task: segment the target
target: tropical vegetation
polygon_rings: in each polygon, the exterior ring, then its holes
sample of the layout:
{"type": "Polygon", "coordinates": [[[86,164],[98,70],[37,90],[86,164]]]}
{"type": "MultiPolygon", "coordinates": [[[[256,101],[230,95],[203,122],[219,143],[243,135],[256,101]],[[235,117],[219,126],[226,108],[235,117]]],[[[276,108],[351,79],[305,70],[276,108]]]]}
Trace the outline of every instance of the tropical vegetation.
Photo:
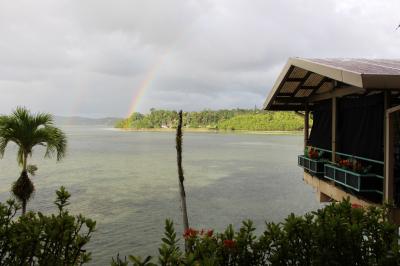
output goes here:
{"type": "Polygon", "coordinates": [[[167,220],[165,226],[165,232],[159,251],[158,259],[153,259],[150,255],[145,258],[130,255],[128,259],[114,258],[112,262],[112,266],[123,265],[178,265],[206,265],[210,266],[259,265],[400,265],[399,236],[397,227],[388,220],[388,209],[375,207],[363,208],[358,205],[350,204],[348,200],[338,203],[333,203],[320,210],[302,216],[290,215],[281,223],[267,223],[264,232],[258,237],[255,233],[256,229],[250,220],[244,222],[239,230],[235,231],[231,224],[223,233],[216,233],[209,229],[196,230],[191,228],[184,232],[183,237],[189,244],[189,250],[185,253],[181,248],[180,239],[174,229],[172,221],[167,220]]]}
{"type": "MultiPolygon", "coordinates": [[[[345,200],[339,203],[332,203],[319,210],[300,216],[291,214],[281,223],[267,222],[262,234],[258,236],[252,220],[244,221],[238,231],[230,224],[224,232],[219,233],[209,228],[197,229],[189,227],[185,202],[184,179],[182,163],[182,136],[183,114],[179,111],[178,118],[176,141],[178,174],[182,199],[184,231],[181,237],[176,233],[172,220],[167,219],[165,223],[165,232],[160,245],[157,258],[150,256],[142,257],[133,255],[122,258],[118,255],[111,259],[111,266],[140,265],[194,265],[217,266],[263,265],[400,265],[400,239],[397,226],[390,221],[390,208],[386,206],[380,207],[362,207],[345,200]]],[[[22,204],[24,215],[16,216],[21,207],[15,200],[9,200],[5,203],[0,203],[0,265],[81,265],[90,261],[92,255],[86,248],[96,227],[96,222],[81,215],[71,215],[67,209],[70,195],[63,186],[56,192],[57,197],[54,202],[58,210],[55,214],[47,215],[40,212],[25,212],[27,203],[34,189],[27,173],[34,174],[38,167],[28,164],[27,160],[35,146],[46,146],[45,156],[57,155],[57,161],[65,155],[66,138],[63,132],[54,126],[51,115],[45,114],[32,115],[26,108],[18,108],[9,116],[0,116],[0,155],[3,155],[9,142],[14,142],[18,147],[17,160],[22,168],[21,176],[13,185],[12,192],[22,204]]],[[[253,114],[245,113],[234,115],[218,124],[231,122],[238,126],[241,116],[250,121],[257,116],[268,117],[269,113],[258,114],[255,110],[253,114]]],[[[319,156],[312,147],[304,151],[311,158],[319,156]]],[[[151,119],[155,117],[136,114],[139,118],[134,117],[132,121],[151,119]]],[[[190,125],[191,113],[186,113],[186,126],[190,125]]],[[[157,121],[162,125],[168,120],[162,119],[157,121]]],[[[152,110],[152,113],[162,114],[162,111],[152,110]]],[[[281,118],[288,118],[282,114],[281,118]]]]}
{"type": "MultiPolygon", "coordinates": [[[[221,110],[214,111],[212,110],[206,110],[198,112],[183,112],[183,126],[186,128],[203,128],[229,130],[273,131],[291,131],[302,130],[304,126],[304,122],[303,118],[293,112],[274,112],[264,111],[256,109],[243,109],[221,110]]],[[[128,118],[118,121],[115,127],[119,128],[146,129],[153,128],[176,128],[178,121],[178,111],[162,110],[151,109],[149,114],[134,113],[128,118]]]]}
{"type": "Polygon", "coordinates": [[[45,157],[51,157],[56,154],[57,162],[64,157],[66,150],[67,142],[65,134],[59,129],[53,125],[53,119],[52,115],[45,113],[31,114],[30,111],[23,107],[19,107],[10,115],[6,115],[0,116],[0,156],[3,157],[7,146],[11,141],[18,146],[17,161],[21,168],[20,176],[12,186],[12,192],[17,199],[22,203],[22,213],[25,214],[26,210],[26,206],[34,191],[34,185],[27,173],[34,175],[37,170],[37,165],[28,165],[28,157],[32,156],[33,148],[37,146],[46,146],[45,157]]]}
{"type": "MultiPolygon", "coordinates": [[[[224,232],[219,233],[209,228],[200,229],[188,228],[180,237],[175,230],[172,220],[166,220],[164,236],[161,241],[157,258],[150,256],[143,257],[131,255],[127,258],[118,256],[111,259],[111,266],[136,265],[207,265],[211,266],[252,265],[393,265],[400,265],[400,256],[398,227],[389,221],[389,209],[385,207],[371,207],[365,208],[345,201],[338,203],[333,203],[317,211],[300,216],[291,214],[281,223],[267,222],[263,233],[258,236],[251,220],[244,221],[238,231],[230,224],[224,232]],[[183,250],[182,239],[187,243],[187,251],[183,250]]],[[[91,261],[91,254],[86,247],[95,231],[96,222],[81,215],[71,215],[67,209],[71,195],[62,187],[56,191],[57,197],[54,203],[58,209],[55,214],[47,215],[40,212],[29,212],[17,218],[16,214],[21,207],[13,199],[0,204],[0,265],[81,265],[91,261]]]]}
{"type": "Polygon", "coordinates": [[[90,254],[85,247],[91,239],[92,234],[95,230],[96,222],[81,215],[74,216],[70,214],[66,208],[69,204],[70,195],[63,186],[55,192],[57,196],[54,203],[58,210],[56,214],[46,215],[40,212],[29,212],[17,218],[16,215],[21,206],[13,200],[9,200],[5,203],[0,203],[0,265],[80,265],[90,261],[90,254]]]}

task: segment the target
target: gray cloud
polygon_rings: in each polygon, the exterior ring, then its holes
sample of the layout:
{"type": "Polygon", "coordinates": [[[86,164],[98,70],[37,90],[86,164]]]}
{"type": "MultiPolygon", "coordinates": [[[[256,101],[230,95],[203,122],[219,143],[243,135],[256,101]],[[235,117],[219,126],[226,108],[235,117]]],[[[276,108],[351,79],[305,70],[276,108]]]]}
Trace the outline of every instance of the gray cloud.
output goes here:
{"type": "Polygon", "coordinates": [[[7,113],[17,105],[25,105],[35,111],[46,111],[61,115],[118,116],[126,115],[144,79],[149,78],[148,87],[138,106],[139,111],[147,111],[150,107],[192,110],[200,110],[206,108],[228,108],[260,106],[287,58],[292,56],[309,57],[368,57],[399,58],[400,31],[393,31],[400,21],[400,2],[396,0],[381,1],[375,0],[320,1],[316,0],[249,1],[241,0],[168,0],[117,0],[113,1],[97,0],[66,0],[10,1],[0,1],[0,91],[0,113],[7,113]]]}

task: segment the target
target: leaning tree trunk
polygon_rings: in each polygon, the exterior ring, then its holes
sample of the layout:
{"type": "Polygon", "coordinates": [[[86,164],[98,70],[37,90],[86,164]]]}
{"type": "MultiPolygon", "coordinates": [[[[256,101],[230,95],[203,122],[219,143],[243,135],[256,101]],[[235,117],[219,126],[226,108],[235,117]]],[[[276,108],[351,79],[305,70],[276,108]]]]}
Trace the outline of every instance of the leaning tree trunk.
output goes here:
{"type": "MultiPolygon", "coordinates": [[[[179,184],[181,203],[181,207],[183,219],[183,223],[184,229],[185,231],[189,229],[189,224],[187,210],[186,199],[186,195],[184,186],[183,181],[184,183],[184,175],[182,165],[182,111],[183,110],[179,111],[179,117],[178,124],[176,132],[176,140],[177,160],[178,174],[179,180],[179,184]]],[[[187,252],[188,250],[188,244],[186,240],[185,242],[185,248],[187,252]]]]}

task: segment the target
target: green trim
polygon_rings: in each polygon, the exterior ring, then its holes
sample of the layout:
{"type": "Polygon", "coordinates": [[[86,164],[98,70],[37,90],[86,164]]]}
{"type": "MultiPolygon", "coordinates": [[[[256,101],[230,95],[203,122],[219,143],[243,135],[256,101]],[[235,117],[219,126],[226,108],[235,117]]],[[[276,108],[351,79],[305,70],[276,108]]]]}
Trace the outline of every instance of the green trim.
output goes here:
{"type": "Polygon", "coordinates": [[[324,152],[331,153],[333,153],[329,150],[328,150],[316,147],[313,147],[313,148],[324,152]]]}
{"type": "MultiPolygon", "coordinates": [[[[336,152],[336,154],[353,158],[366,161],[375,163],[384,165],[384,162],[382,161],[380,161],[363,157],[352,155],[347,154],[339,152],[336,152]]],[[[314,149],[319,150],[325,152],[332,153],[332,151],[316,147],[313,147],[314,149]]]]}
{"type": "Polygon", "coordinates": [[[374,174],[362,174],[348,170],[344,169],[332,164],[333,163],[327,163],[326,166],[330,166],[329,167],[337,169],[350,174],[355,175],[359,177],[376,177],[380,179],[384,179],[384,177],[380,175],[374,174]]]}
{"type": "Polygon", "coordinates": [[[381,161],[370,159],[363,157],[351,155],[343,153],[337,152],[336,153],[336,154],[344,156],[347,156],[351,158],[354,158],[366,161],[375,163],[380,164],[382,164],[383,166],[384,162],[382,161],[381,161]]]}
{"type": "Polygon", "coordinates": [[[383,195],[383,192],[378,190],[369,189],[363,190],[365,189],[360,189],[361,185],[361,178],[374,177],[383,179],[384,178],[380,176],[375,174],[361,174],[344,169],[331,164],[325,164],[324,167],[324,177],[348,188],[358,192],[375,192],[380,194],[383,195]],[[336,171],[344,172],[345,174],[345,182],[347,182],[347,175],[349,174],[358,177],[358,187],[354,187],[342,182],[337,180],[336,177],[336,171]],[[334,173],[334,177],[332,178],[326,175],[326,172],[327,174],[326,168],[330,168],[334,170],[333,175],[334,173]]]}
{"type": "Polygon", "coordinates": [[[312,159],[303,155],[298,155],[298,157],[301,157],[307,160],[312,161],[318,163],[318,162],[322,162],[324,161],[312,159]]]}
{"type": "MultiPolygon", "coordinates": [[[[312,173],[317,174],[324,174],[324,171],[320,172],[312,170],[310,167],[306,167],[300,164],[299,163],[299,158],[302,158],[304,160],[310,161],[317,164],[320,163],[326,163],[323,161],[319,160],[311,159],[303,155],[298,155],[298,166],[303,168],[303,169],[307,170],[312,173]]],[[[318,165],[317,168],[318,170],[318,165]]]]}

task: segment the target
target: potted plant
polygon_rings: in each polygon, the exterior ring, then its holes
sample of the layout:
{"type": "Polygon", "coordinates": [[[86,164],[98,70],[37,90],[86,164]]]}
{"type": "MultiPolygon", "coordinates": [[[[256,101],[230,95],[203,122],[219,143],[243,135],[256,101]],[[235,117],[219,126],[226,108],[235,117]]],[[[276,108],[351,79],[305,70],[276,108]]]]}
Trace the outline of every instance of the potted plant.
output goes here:
{"type": "Polygon", "coordinates": [[[326,161],[324,158],[324,152],[316,148],[311,146],[307,146],[304,150],[304,154],[298,156],[298,165],[308,171],[309,173],[317,175],[325,173],[324,172],[324,164],[326,161]]]}

